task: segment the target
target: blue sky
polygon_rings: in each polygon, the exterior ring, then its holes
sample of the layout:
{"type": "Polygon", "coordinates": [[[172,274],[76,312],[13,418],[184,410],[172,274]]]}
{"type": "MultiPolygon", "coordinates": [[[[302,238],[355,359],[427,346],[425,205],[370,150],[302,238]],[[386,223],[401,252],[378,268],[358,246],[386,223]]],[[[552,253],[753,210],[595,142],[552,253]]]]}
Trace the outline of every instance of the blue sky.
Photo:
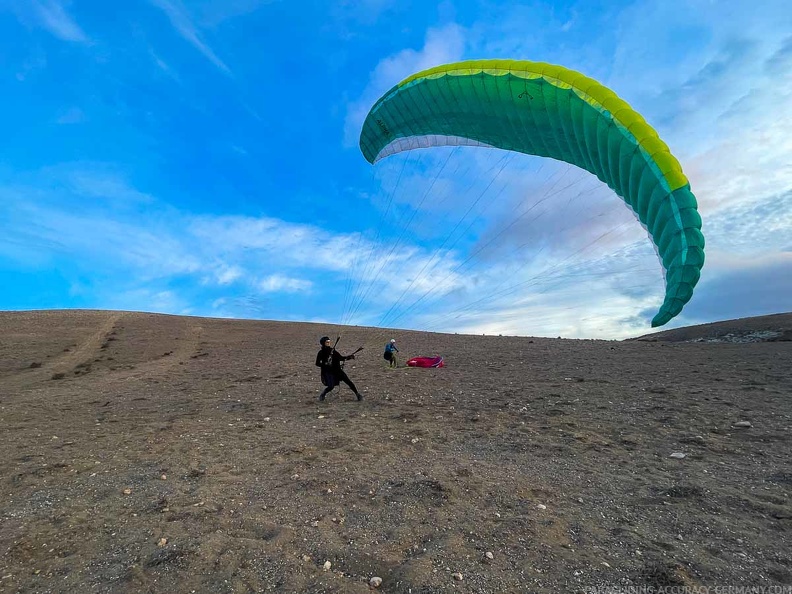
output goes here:
{"type": "Polygon", "coordinates": [[[708,258],[694,298],[669,327],[792,310],[792,13],[783,2],[646,0],[634,2],[353,1],[193,0],[0,0],[0,285],[0,309],[85,308],[137,310],[207,316],[350,323],[459,332],[614,338],[644,334],[663,297],[663,275],[650,242],[630,211],[598,180],[565,164],[480,148],[435,149],[391,157],[372,167],[362,158],[356,142],[366,112],[381,93],[414,71],[459,59],[498,57],[548,61],[579,70],[609,86],[646,117],[680,160],[699,201],[708,258]]]}

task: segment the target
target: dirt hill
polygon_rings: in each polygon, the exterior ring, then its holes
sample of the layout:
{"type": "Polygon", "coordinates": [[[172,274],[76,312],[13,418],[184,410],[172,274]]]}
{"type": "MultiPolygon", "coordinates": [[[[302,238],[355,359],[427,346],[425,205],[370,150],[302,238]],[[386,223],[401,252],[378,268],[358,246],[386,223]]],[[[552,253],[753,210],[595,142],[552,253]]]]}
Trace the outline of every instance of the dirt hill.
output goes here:
{"type": "MultiPolygon", "coordinates": [[[[653,335],[656,340],[608,341],[450,335],[322,325],[208,319],[118,312],[56,311],[0,314],[0,592],[370,592],[370,579],[379,576],[381,592],[579,592],[607,586],[763,586],[792,584],[792,363],[792,342],[683,342],[713,336],[684,329],[653,335]],[[366,347],[345,369],[366,397],[359,403],[344,385],[319,404],[318,338],[341,333],[340,352],[366,347]],[[381,351],[389,338],[397,338],[400,363],[413,355],[444,355],[445,369],[386,368],[381,351]]],[[[764,321],[742,320],[734,327],[767,330],[764,321]]],[[[788,313],[769,327],[790,329],[788,313]]]]}
{"type": "Polygon", "coordinates": [[[734,343],[776,341],[792,341],[792,312],[779,314],[738,319],[680,328],[655,333],[640,337],[634,340],[656,340],[668,342],[730,342],[734,343]]]}

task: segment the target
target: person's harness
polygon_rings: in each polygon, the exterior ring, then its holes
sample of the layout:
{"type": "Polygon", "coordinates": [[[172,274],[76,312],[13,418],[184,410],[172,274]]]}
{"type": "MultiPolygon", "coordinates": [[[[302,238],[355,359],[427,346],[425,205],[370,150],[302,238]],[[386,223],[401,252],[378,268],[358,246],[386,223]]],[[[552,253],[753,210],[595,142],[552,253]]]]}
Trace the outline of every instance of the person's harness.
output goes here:
{"type": "MultiPolygon", "coordinates": [[[[323,363],[321,369],[321,376],[322,384],[326,386],[330,385],[330,381],[328,379],[328,375],[332,376],[333,380],[333,385],[337,385],[337,382],[332,370],[333,356],[336,351],[336,347],[340,340],[340,336],[338,336],[327,359],[323,363]]],[[[365,349],[361,346],[348,356],[352,356],[365,349]]],[[[343,371],[345,361],[343,358],[339,363],[339,367],[343,371]]]]}

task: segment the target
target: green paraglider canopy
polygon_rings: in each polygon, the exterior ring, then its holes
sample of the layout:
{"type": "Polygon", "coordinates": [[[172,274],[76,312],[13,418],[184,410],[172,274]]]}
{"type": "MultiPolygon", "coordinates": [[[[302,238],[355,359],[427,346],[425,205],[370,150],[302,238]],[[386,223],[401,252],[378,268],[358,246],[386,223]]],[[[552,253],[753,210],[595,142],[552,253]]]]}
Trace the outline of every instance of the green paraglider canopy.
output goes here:
{"type": "Polygon", "coordinates": [[[609,186],[632,208],[656,247],[665,275],[666,291],[664,301],[651,326],[662,326],[678,314],[691,298],[704,262],[704,240],[696,200],[678,161],[650,125],[611,90],[579,73],[557,65],[526,61],[504,60],[477,60],[444,65],[412,75],[388,91],[370,110],[360,135],[360,148],[369,163],[403,151],[434,146],[464,145],[492,147],[561,160],[587,170],[609,186]]]}

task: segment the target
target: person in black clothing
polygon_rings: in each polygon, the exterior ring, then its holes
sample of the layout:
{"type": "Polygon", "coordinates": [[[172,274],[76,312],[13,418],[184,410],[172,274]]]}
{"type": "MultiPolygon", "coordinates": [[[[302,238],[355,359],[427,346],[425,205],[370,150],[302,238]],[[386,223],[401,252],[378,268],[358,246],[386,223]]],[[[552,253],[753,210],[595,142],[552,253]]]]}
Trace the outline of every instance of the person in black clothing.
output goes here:
{"type": "Polygon", "coordinates": [[[349,378],[344,371],[342,367],[342,362],[347,360],[354,359],[355,355],[344,356],[339,353],[330,344],[330,338],[325,336],[320,339],[321,348],[316,357],[316,366],[321,367],[321,374],[322,382],[326,387],[319,397],[319,401],[324,401],[327,394],[342,382],[346,383],[356,395],[358,401],[363,400],[363,397],[358,391],[355,385],[349,378]]]}

